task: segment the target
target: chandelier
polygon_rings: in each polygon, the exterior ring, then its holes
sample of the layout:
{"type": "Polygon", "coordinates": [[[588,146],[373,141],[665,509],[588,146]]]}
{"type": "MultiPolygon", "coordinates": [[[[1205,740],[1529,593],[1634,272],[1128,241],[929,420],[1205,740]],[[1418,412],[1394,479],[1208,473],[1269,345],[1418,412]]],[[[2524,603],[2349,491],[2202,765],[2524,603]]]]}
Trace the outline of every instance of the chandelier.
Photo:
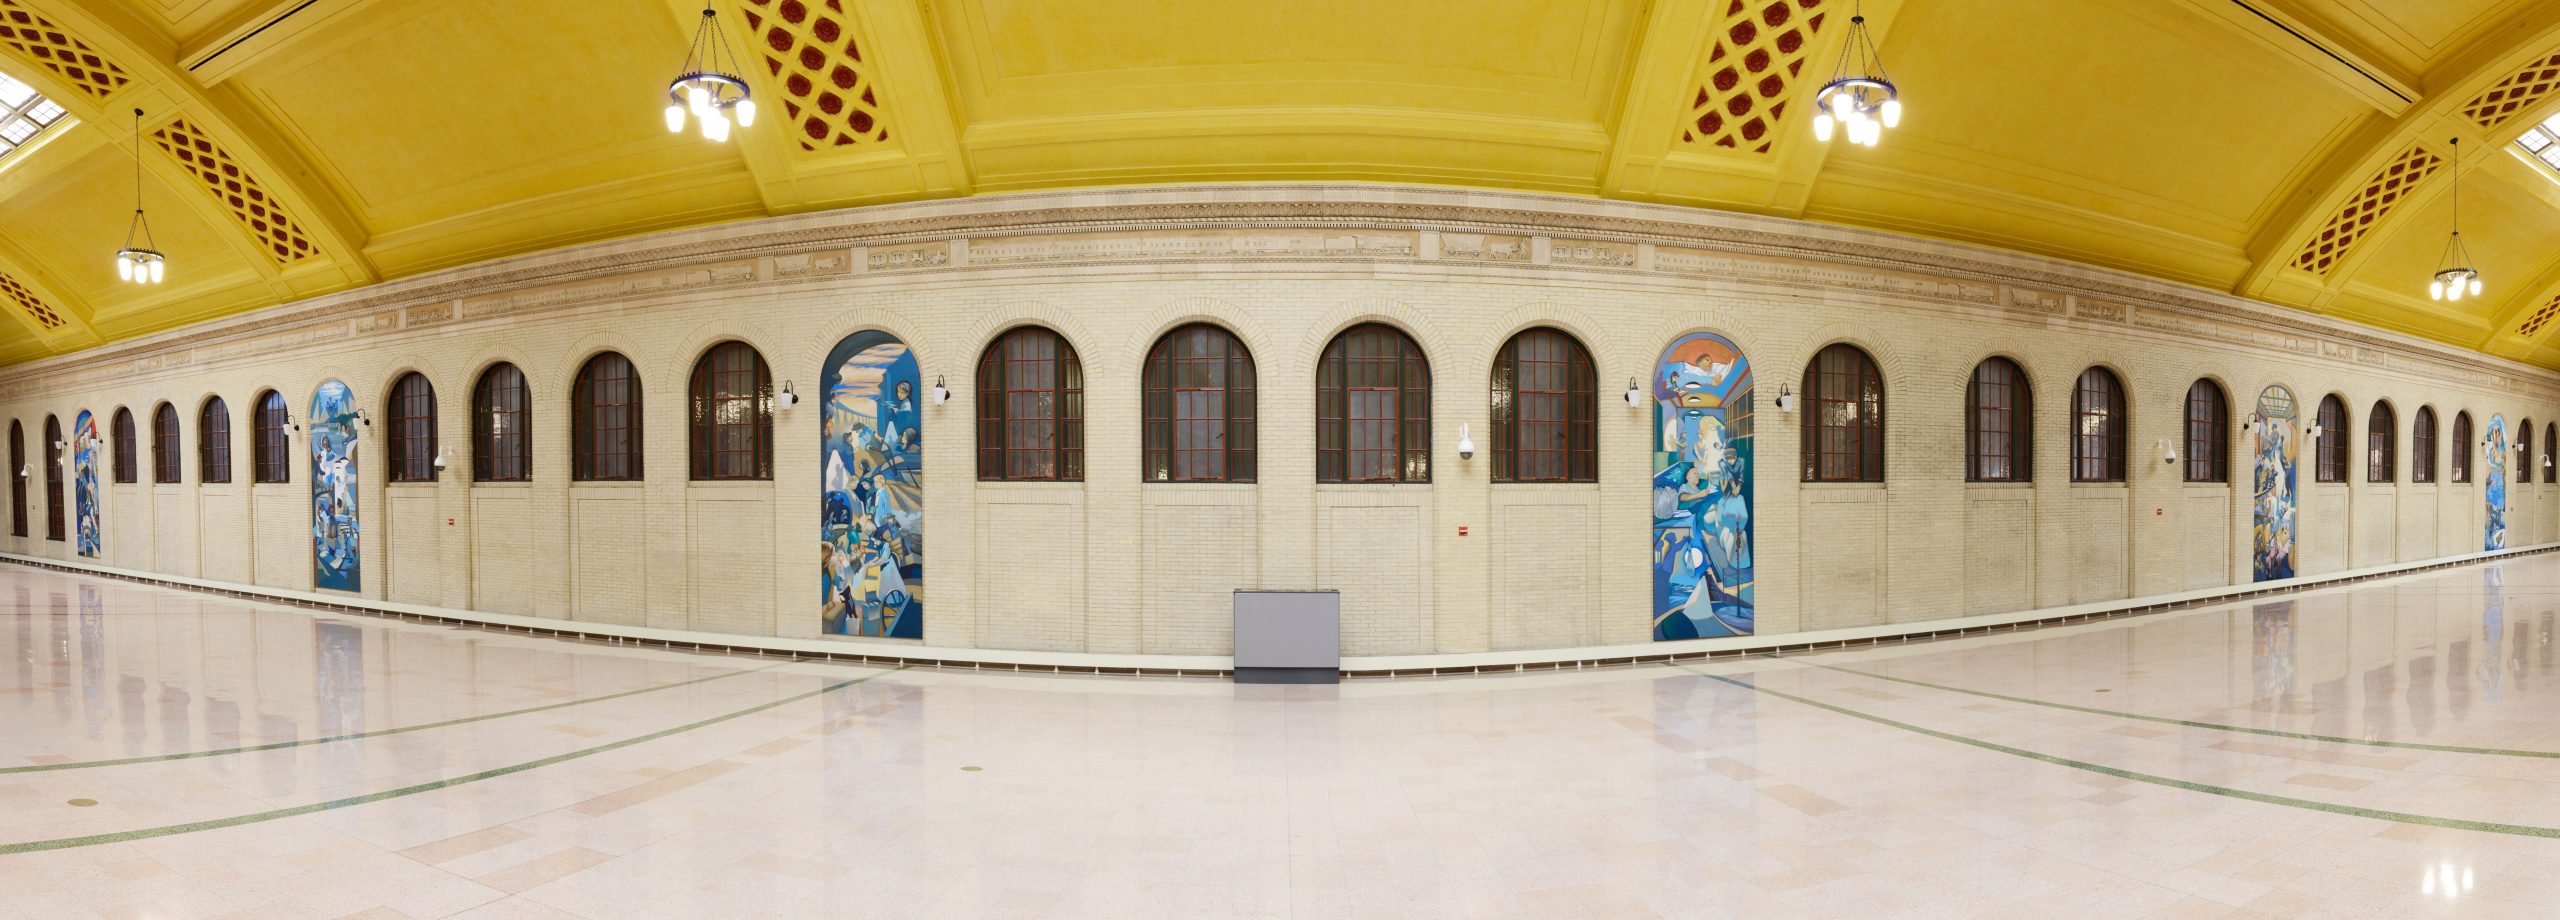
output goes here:
{"type": "Polygon", "coordinates": [[[158,284],[165,278],[165,256],[154,248],[156,244],[152,237],[142,205],[143,171],[140,149],[140,123],[143,112],[137,108],[134,113],[135,197],[136,206],[124,246],[115,255],[118,274],[122,281],[143,284],[158,284]]]}
{"type": "Polygon", "coordinates": [[[1884,129],[1898,125],[1902,109],[1894,83],[1885,75],[1880,55],[1865,24],[1861,2],[1852,18],[1850,30],[1831,79],[1823,85],[1815,98],[1818,112],[1812,124],[1818,141],[1829,142],[1837,124],[1851,143],[1874,147],[1884,129]]]}
{"type": "Polygon", "coordinates": [[[2479,274],[2471,265],[2471,258],[2460,234],[2459,185],[2460,172],[2458,137],[2452,139],[2454,167],[2453,208],[2453,229],[2430,286],[2431,299],[2443,301],[2461,301],[2465,296],[2480,296],[2483,287],[2479,274]]]}
{"type": "Polygon", "coordinates": [[[689,112],[698,123],[704,138],[724,142],[731,132],[729,117],[733,115],[739,127],[752,126],[757,108],[713,9],[706,4],[681,73],[668,86],[669,105],[664,112],[669,132],[682,132],[689,112]]]}

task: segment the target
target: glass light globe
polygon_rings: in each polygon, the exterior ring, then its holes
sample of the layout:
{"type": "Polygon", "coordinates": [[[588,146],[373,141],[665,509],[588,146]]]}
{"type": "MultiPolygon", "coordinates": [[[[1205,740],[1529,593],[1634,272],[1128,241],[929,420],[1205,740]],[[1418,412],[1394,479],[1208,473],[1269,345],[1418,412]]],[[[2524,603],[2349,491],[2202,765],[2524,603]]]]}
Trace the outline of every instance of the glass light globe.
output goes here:
{"type": "Polygon", "coordinates": [[[1834,118],[1827,112],[1818,113],[1813,122],[1813,129],[1818,142],[1826,142],[1831,139],[1835,122],[1834,118]]]}
{"type": "Polygon", "coordinates": [[[753,125],[757,107],[751,98],[741,98],[733,108],[739,126],[744,127],[753,125]]]}
{"type": "Polygon", "coordinates": [[[2430,293],[2431,299],[2440,301],[2444,299],[2444,285],[2442,280],[2430,282],[2430,293]]]}
{"type": "Polygon", "coordinates": [[[1881,110],[1881,119],[1884,126],[1891,127],[1897,126],[1901,116],[1902,106],[1898,99],[1889,99],[1883,103],[1881,110]]]}
{"type": "Polygon", "coordinates": [[[165,275],[165,260],[152,261],[149,265],[150,282],[156,284],[161,283],[165,275]]]}
{"type": "Polygon", "coordinates": [[[2476,296],[2482,293],[2483,286],[2479,278],[2475,275],[2469,282],[2469,293],[2476,296]]]}
{"type": "Polygon", "coordinates": [[[134,266],[129,257],[119,255],[116,260],[120,280],[131,282],[134,278],[134,266]]]}
{"type": "Polygon", "coordinates": [[[685,109],[680,105],[671,103],[664,111],[666,125],[671,133],[680,133],[684,127],[685,115],[685,109]]]}

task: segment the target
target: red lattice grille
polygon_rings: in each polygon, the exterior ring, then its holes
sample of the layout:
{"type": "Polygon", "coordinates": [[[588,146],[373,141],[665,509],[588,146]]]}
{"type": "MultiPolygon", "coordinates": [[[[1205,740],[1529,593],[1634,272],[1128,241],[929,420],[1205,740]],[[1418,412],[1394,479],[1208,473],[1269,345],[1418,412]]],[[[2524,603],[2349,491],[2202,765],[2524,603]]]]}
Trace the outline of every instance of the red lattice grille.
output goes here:
{"type": "Polygon", "coordinates": [[[200,178],[278,265],[288,265],[318,254],[309,236],[250,173],[200,129],[181,119],[151,134],[155,143],[186,169],[200,178]]]}
{"type": "Polygon", "coordinates": [[[2464,104],[2462,112],[2483,129],[2494,129],[2560,87],[2560,53],[2555,53],[2525,67],[2464,104]]]}
{"type": "Polygon", "coordinates": [[[2519,335],[2531,337],[2556,316],[2560,316],[2560,296],[2555,296],[2552,300],[2541,306],[2522,322],[2518,329],[2519,335]]]}
{"type": "Polygon", "coordinates": [[[0,294],[5,294],[42,327],[49,330],[63,326],[65,321],[32,292],[15,279],[5,274],[0,274],[0,294]]]}
{"type": "Polygon", "coordinates": [[[2305,245],[2293,261],[2294,266],[2325,276],[2362,236],[2368,232],[2415,188],[2442,165],[2442,159],[2420,147],[2413,146],[2380,170],[2305,245]]]}
{"type": "Polygon", "coordinates": [[[126,71],[52,22],[30,10],[18,0],[0,0],[0,42],[36,64],[61,75],[72,84],[93,97],[103,99],[131,81],[126,71]]]}
{"type": "Polygon", "coordinates": [[[1731,0],[1715,35],[1705,68],[1708,75],[1697,89],[1680,138],[1684,144],[1719,147],[1766,154],[1785,110],[1787,95],[1804,67],[1806,56],[1827,16],[1817,11],[1826,0],[1731,0]]]}
{"type": "Polygon", "coordinates": [[[781,102],[793,137],[808,151],[886,143],[890,140],[876,86],[863,59],[852,16],[835,0],[747,0],[743,8],[753,43],[784,96],[781,102]]]}

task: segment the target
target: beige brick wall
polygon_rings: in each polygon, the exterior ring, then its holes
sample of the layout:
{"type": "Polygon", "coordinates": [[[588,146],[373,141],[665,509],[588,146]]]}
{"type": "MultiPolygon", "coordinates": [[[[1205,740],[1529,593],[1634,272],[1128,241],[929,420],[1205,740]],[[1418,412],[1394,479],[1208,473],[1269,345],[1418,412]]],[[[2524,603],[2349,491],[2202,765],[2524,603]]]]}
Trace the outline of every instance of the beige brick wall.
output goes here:
{"type": "MultiPolygon", "coordinates": [[[[378,420],[391,382],[414,369],[434,382],[447,469],[436,483],[385,486],[380,428],[361,440],[364,595],[541,616],[752,635],[815,636],[819,362],[836,341],[857,329],[886,329],[913,345],[927,377],[952,383],[950,404],[926,407],[927,643],[1005,649],[1214,655],[1228,650],[1227,593],[1236,588],[1340,588],[1349,654],[1409,654],[1642,642],[1649,634],[1649,409],[1629,409],[1617,395],[1679,333],[1712,330],[1744,346],[1765,393],[1796,383],[1813,352],[1836,340],[1868,348],[1885,371],[1890,419],[1885,484],[1799,484],[1795,418],[1762,406],[1755,505],[1762,634],[1951,617],[2168,592],[2248,579],[2247,413],[2261,387],[2282,382],[2308,407],[2339,391],[2360,423],[2375,398],[2391,399],[2404,422],[2432,404],[2449,432],[2454,413],[2560,416],[2552,374],[2158,284],[2160,303],[2128,295],[2120,278],[2073,266],[1965,249],[1966,273],[1885,259],[1952,259],[1949,246],[1752,218],[1759,232],[1799,234],[1790,256],[1761,256],[1702,240],[1626,237],[1624,262],[1596,267],[1553,263],[1547,234],[1521,264],[1438,260],[1437,225],[1378,218],[1383,256],[1294,249],[1110,258],[1111,240],[1072,242],[1050,261],[1016,259],[1041,243],[1007,242],[1006,261],[973,262],[967,232],[945,228],[933,241],[762,242],[767,223],[693,231],[421,279],[0,372],[0,410],[40,433],[45,415],[131,406],[147,432],[151,406],[219,395],[239,407],[276,386],[300,420],[318,383],[342,378],[378,420]],[[1260,481],[1246,486],[1139,483],[1139,359],[1161,334],[1191,320],[1226,324],[1252,349],[1260,377],[1260,481]],[[1319,485],[1312,480],[1313,364],[1333,334],[1372,320],[1404,328],[1427,350],[1434,375],[1433,482],[1420,485],[1319,485]],[[1562,327],[1591,348],[1601,382],[1598,485],[1491,485],[1489,456],[1457,457],[1458,426],[1488,444],[1486,373],[1505,338],[1538,324],[1562,327]],[[973,363],[988,340],[1022,322],[1055,327],[1077,348],[1088,378],[1087,479],[1081,483],[977,483],[972,474],[973,363]],[[729,338],[753,344],[804,402],[776,416],[773,483],[686,482],[685,386],[695,358],[729,338]],[[575,369],[600,350],[623,351],[643,375],[646,483],[569,484],[567,398],[575,369]],[[1964,483],[1961,400],[1972,366],[1994,353],[2017,359],[2033,381],[2033,483],[1964,483]],[[536,472],[531,485],[470,483],[468,398],[477,374],[502,360],[523,367],[533,392],[536,472]],[[2130,390],[2130,483],[2071,484],[2067,438],[2072,380],[2092,363],[2116,369],[2130,390]],[[2157,446],[2180,435],[2183,393],[2200,376],[2222,382],[2232,402],[2232,486],[2186,484],[2157,446]],[[1854,244],[1862,255],[1828,265],[1804,253],[1854,244]],[[607,270],[586,266],[635,252],[657,260],[607,270]],[[941,262],[874,259],[890,250],[940,253],[941,262]],[[2104,282],[2122,303],[2072,291],[2104,282]]],[[[307,439],[296,434],[292,485],[198,485],[190,422],[185,484],[108,486],[108,561],[129,567],[298,588],[310,586],[307,439]]],[[[2479,541],[2480,484],[2333,484],[2315,484],[2304,451],[2298,552],[2304,574],[2472,551],[2479,541]]],[[[1519,196],[1505,200],[1571,220],[1613,215],[1717,225],[1745,218],[1519,196]]],[[[2558,534],[2551,485],[2516,486],[2513,546],[2558,534]]],[[[858,235],[870,218],[961,213],[953,205],[789,219],[783,229],[858,235]]],[[[42,539],[42,489],[30,489],[35,538],[0,540],[7,550],[67,558],[69,545],[42,539]]],[[[1234,250],[1302,231],[1225,229],[1234,250]]],[[[1107,211],[1137,201],[1092,193],[1060,199],[1107,211]]],[[[248,414],[237,413],[236,465],[247,473],[248,414]]],[[[1307,197],[1388,195],[1332,188],[1307,197]]]]}

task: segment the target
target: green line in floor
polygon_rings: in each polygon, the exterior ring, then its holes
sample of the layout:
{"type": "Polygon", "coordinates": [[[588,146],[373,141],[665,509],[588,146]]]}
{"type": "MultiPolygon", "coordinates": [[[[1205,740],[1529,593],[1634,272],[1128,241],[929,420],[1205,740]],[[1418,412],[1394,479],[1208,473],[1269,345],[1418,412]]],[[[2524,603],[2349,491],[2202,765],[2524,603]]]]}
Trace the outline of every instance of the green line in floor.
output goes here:
{"type": "Polygon", "coordinates": [[[40,764],[0,767],[0,775],[70,770],[200,758],[276,750],[408,733],[584,705],[699,684],[768,670],[795,662],[787,661],[750,669],[726,672],[678,682],[513,710],[380,730],[315,738],[227,748],[115,759],[55,764],[40,764]]]}
{"type": "Polygon", "coordinates": [[[656,740],[814,698],[908,668],[903,664],[887,672],[836,682],[820,688],[678,726],[601,745],[470,774],[341,799],[203,821],[111,833],[0,845],[0,856],[132,841],[226,828],[378,802],[513,774],[656,740]]]}
{"type": "Polygon", "coordinates": [[[2185,727],[2294,739],[2374,747],[2465,754],[2550,759],[2560,759],[2560,752],[2475,747],[2381,740],[2373,740],[2181,719],[2105,709],[1937,684],[1924,681],[1806,661],[1796,661],[1797,664],[1868,678],[2022,704],[2185,727]]]}
{"type": "Polygon", "coordinates": [[[1933,738],[2079,770],[2165,787],[2275,805],[2407,824],[2530,837],[2560,838],[2560,828],[2474,821],[2376,809],[2290,797],[2176,779],[2076,760],[2070,758],[2012,747],[1985,740],[1944,732],[1759,686],[1754,683],[1674,665],[1676,669],[1769,696],[1933,738]]]}

